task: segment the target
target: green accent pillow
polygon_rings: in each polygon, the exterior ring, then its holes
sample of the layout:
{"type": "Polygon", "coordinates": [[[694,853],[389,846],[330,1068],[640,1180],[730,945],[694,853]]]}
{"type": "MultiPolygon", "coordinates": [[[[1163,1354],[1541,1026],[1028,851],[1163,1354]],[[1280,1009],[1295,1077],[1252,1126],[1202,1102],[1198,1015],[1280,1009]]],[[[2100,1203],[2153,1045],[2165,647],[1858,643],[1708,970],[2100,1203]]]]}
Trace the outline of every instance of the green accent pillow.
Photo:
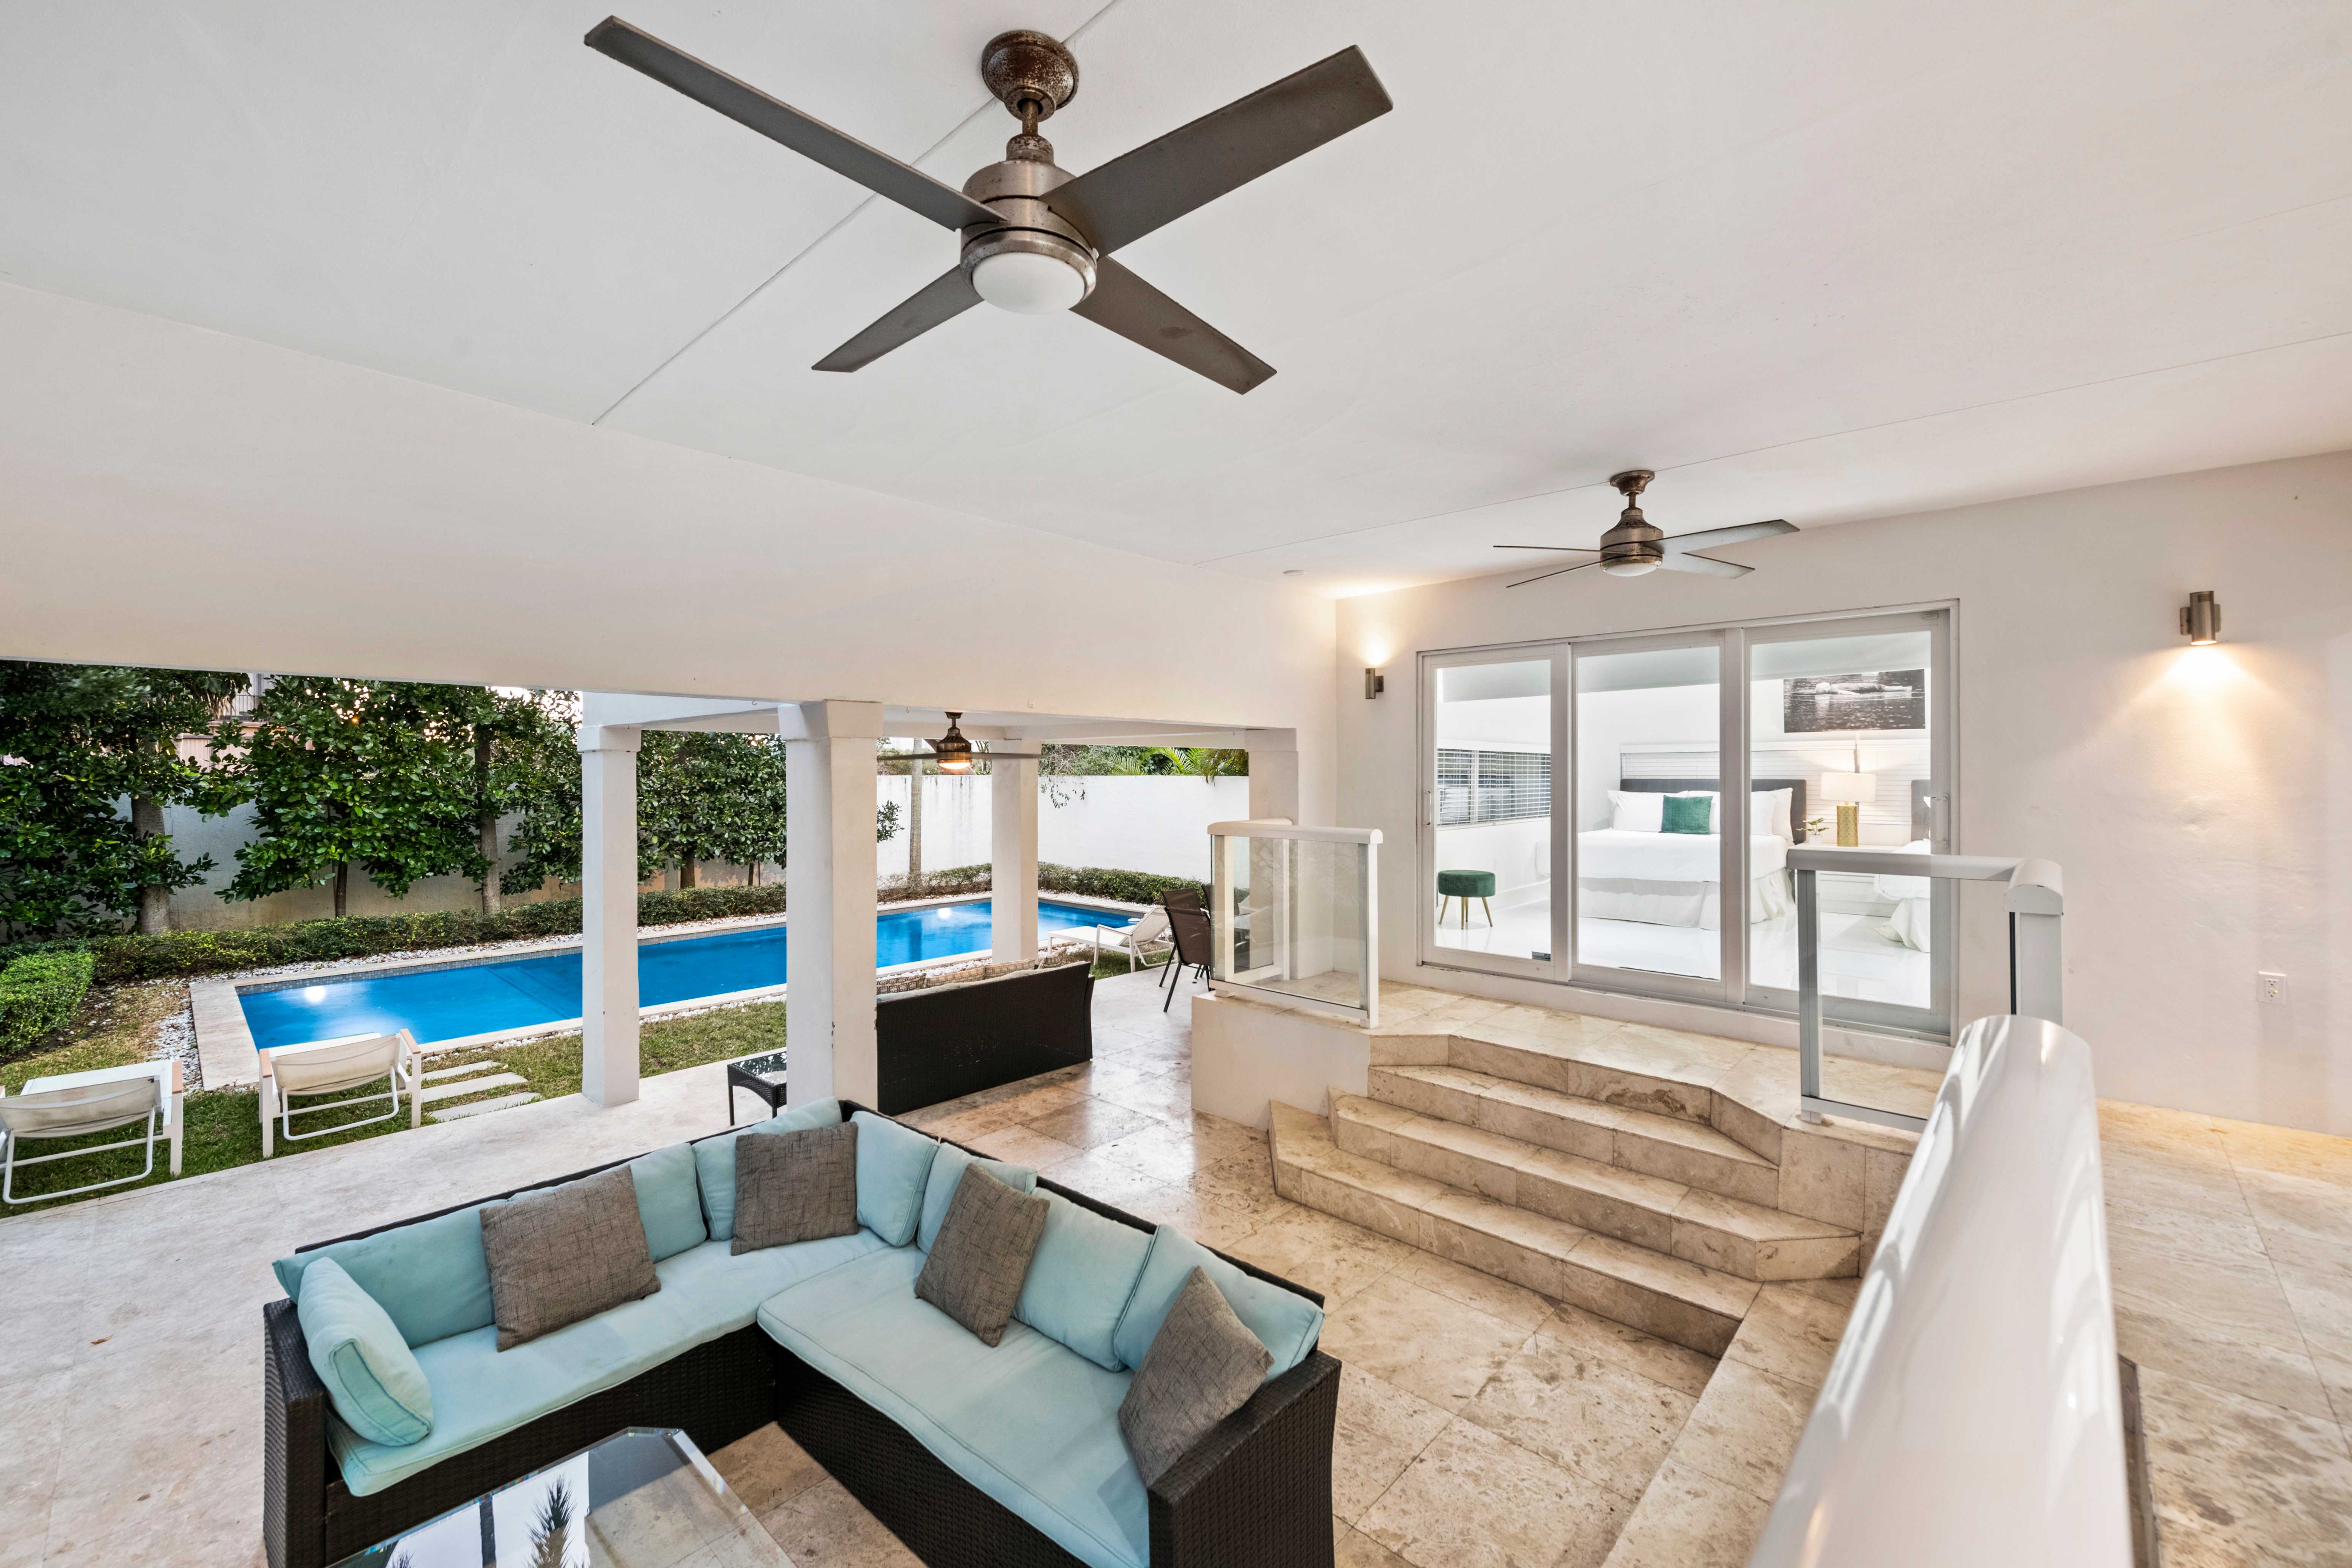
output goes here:
{"type": "Polygon", "coordinates": [[[373,1443],[404,1447],[420,1441],[432,1431],[432,1394],[422,1368],[386,1311],[332,1258],[320,1258],[305,1269],[297,1311],[310,1362],[323,1383],[335,1413],[361,1436],[373,1443]]]}
{"type": "Polygon", "coordinates": [[[1706,795],[1681,796],[1669,795],[1663,799],[1661,832],[1704,835],[1710,833],[1713,801],[1706,795]]]}

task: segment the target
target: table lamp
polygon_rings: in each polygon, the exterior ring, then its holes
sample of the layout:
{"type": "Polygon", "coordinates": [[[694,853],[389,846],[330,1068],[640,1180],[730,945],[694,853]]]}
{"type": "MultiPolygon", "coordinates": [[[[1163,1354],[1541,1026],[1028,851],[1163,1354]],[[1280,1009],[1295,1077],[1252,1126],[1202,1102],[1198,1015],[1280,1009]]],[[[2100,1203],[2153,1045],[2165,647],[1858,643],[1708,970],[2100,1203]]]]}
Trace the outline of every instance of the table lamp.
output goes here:
{"type": "Polygon", "coordinates": [[[1857,847],[1859,843],[1859,805],[1874,800],[1877,788],[1876,775],[1859,771],[1857,752],[1855,770],[1826,773],[1821,776],[1820,786],[1822,798],[1837,804],[1836,844],[1843,847],[1857,847]]]}

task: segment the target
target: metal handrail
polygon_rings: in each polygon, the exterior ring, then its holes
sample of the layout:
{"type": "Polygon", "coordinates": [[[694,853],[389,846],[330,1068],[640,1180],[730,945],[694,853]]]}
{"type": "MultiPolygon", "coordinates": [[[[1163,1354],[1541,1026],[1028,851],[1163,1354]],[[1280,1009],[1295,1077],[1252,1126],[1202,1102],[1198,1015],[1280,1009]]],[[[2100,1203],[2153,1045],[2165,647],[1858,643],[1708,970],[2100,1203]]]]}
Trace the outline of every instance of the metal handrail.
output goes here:
{"type": "Polygon", "coordinates": [[[1797,911],[1801,1113],[1808,1122],[1833,1114],[1916,1131],[1927,1125],[1924,1118],[1826,1098],[1822,1093],[1817,873],[1822,870],[2007,883],[2011,1014],[2063,1023],[2061,924],[2063,910],[2063,874],[2057,863],[2039,858],[1923,854],[1889,850],[1790,848],[1786,860],[1794,876],[1797,911]]]}

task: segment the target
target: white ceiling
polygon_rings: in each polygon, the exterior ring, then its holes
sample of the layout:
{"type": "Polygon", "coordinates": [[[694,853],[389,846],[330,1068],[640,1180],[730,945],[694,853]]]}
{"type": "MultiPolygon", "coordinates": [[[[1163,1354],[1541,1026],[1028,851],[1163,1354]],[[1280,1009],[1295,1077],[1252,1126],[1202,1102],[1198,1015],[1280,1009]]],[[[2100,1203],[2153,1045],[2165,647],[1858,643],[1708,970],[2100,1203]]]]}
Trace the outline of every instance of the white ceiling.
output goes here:
{"type": "Polygon", "coordinates": [[[1670,531],[1781,515],[1803,525],[2352,446],[2352,9],[2338,0],[1921,0],[1732,5],[1703,0],[1431,7],[1386,0],[1023,0],[1022,5],[626,2],[626,18],[953,184],[996,156],[1012,124],[977,82],[980,44],[1013,25],[1074,36],[1083,88],[1046,133],[1080,171],[1350,42],[1365,47],[1398,110],[1128,248],[1121,258],[1279,368],[1275,380],[1238,398],[1081,321],[974,310],[852,377],[805,367],[952,261],[953,237],[582,47],[607,1],[438,0],[293,8],[144,0],[67,7],[11,0],[0,62],[0,275],[677,442],[1157,555],[1346,593],[1497,570],[1496,542],[1588,543],[1614,516],[1605,475],[1633,464],[1661,469],[1648,510],[1670,531]]]}

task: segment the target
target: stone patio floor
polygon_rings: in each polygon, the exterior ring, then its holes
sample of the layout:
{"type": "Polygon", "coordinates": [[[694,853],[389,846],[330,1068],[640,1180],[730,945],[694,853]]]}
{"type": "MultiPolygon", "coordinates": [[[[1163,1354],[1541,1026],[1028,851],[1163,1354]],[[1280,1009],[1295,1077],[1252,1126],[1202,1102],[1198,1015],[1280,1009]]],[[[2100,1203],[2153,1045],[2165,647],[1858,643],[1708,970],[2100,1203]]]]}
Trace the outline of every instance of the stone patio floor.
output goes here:
{"type": "MultiPolygon", "coordinates": [[[[1670,1448],[1673,1485],[1654,1491],[1615,1563],[1739,1563],[1747,1548],[1708,1537],[1707,1495],[1769,1497],[1795,1429],[1704,1432],[1714,1362],[1292,1204],[1273,1194],[1262,1134],[1191,1112],[1185,1003],[1163,1016],[1150,975],[1099,984],[1095,1062],[911,1119],[1320,1289],[1329,1300],[1324,1346],[1346,1364],[1333,1479],[1339,1563],[1361,1568],[1586,1568],[1604,1563],[1670,1448]]],[[[278,1294],[268,1263],[298,1245],[653,1148],[723,1125],[721,1069],[709,1066],[648,1080],[638,1103],[601,1113],[575,1097],[0,1222],[0,1566],[259,1563],[259,1305],[278,1294]]],[[[2140,1363],[2168,1564],[2352,1563],[2352,1141],[2115,1104],[2105,1109],[2105,1149],[2121,1348],[2140,1363]]],[[[800,1568],[899,1568],[915,1561],[836,1484],[772,1426],[713,1457],[800,1568]]],[[[1737,1376],[1787,1382],[1800,1417],[1850,1302],[1850,1287],[1786,1292],[1785,1360],[1759,1354],[1737,1376]]]]}

